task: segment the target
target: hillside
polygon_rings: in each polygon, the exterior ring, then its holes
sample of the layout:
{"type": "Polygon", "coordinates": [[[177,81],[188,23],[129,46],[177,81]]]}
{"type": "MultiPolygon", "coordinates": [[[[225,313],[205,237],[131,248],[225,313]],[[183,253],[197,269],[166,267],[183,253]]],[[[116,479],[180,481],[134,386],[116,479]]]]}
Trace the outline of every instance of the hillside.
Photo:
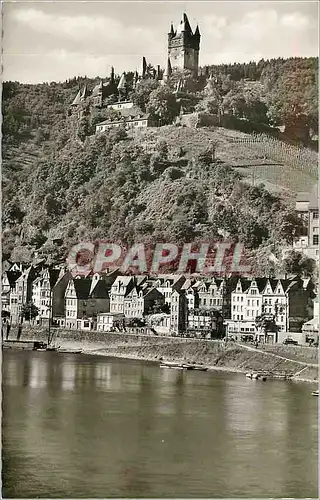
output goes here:
{"type": "MultiPolygon", "coordinates": [[[[252,139],[252,135],[217,127],[196,129],[186,128],[180,128],[167,126],[154,130],[145,130],[141,137],[146,143],[146,148],[151,149],[153,144],[160,140],[165,140],[172,152],[178,155],[181,147],[185,153],[185,156],[190,159],[201,152],[205,146],[213,142],[216,146],[215,154],[217,160],[234,167],[247,183],[258,185],[263,183],[268,190],[291,197],[301,190],[307,192],[311,190],[317,178],[317,153],[307,149],[301,150],[292,146],[292,155],[305,154],[305,158],[293,166],[291,157],[284,158],[275,152],[277,148],[272,143],[277,142],[265,137],[266,142],[272,142],[269,154],[265,152],[261,145],[253,143],[249,144],[240,141],[252,139]]],[[[279,140],[277,144],[283,144],[279,140]]]]}
{"type": "MultiPolygon", "coordinates": [[[[34,250],[39,250],[53,262],[64,258],[69,247],[81,238],[106,238],[128,242],[147,240],[184,241],[228,238],[243,242],[254,261],[256,272],[273,272],[267,257],[272,252],[280,256],[281,245],[289,243],[302,231],[301,222],[294,213],[294,192],[308,191],[316,179],[316,154],[306,149],[296,149],[266,136],[245,134],[234,130],[218,128],[192,128],[170,125],[149,129],[131,136],[122,129],[108,131],[100,136],[92,135],[97,117],[85,110],[81,140],[79,136],[79,124],[70,113],[70,104],[84,80],[74,79],[63,83],[24,85],[14,82],[5,82],[3,94],[3,254],[5,258],[28,259],[34,250]],[[57,237],[64,241],[62,248],[52,244],[57,237]],[[212,145],[215,145],[215,161],[212,156],[212,145]]],[[[143,96],[146,109],[151,100],[155,109],[166,110],[166,98],[176,98],[168,86],[164,97],[161,89],[152,90],[147,82],[132,99],[143,96]]],[[[228,98],[234,108],[236,92],[246,92],[245,98],[252,94],[244,87],[234,88],[228,79],[228,98]]],[[[262,101],[256,97],[241,113],[256,117],[262,101]]],[[[310,67],[314,71],[314,60],[288,61],[302,68],[310,67]]],[[[212,105],[212,95],[203,90],[201,105],[212,105]]],[[[87,80],[87,84],[92,87],[99,79],[87,80]]],[[[278,67],[274,85],[281,79],[278,67]]],[[[263,103],[263,121],[266,108],[263,103]]],[[[249,122],[248,117],[240,118],[249,122]]]]}

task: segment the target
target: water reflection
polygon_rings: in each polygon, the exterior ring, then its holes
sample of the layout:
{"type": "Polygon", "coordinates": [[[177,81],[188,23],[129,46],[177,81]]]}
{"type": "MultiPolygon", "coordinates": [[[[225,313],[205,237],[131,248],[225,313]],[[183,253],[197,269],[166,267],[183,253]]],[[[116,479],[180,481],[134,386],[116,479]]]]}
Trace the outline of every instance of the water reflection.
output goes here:
{"type": "Polygon", "coordinates": [[[52,353],[4,352],[3,375],[3,415],[4,497],[39,497],[51,498],[156,497],[178,498],[199,497],[316,497],[317,473],[317,401],[310,396],[311,388],[306,384],[289,384],[278,381],[265,383],[248,380],[243,376],[161,369],[157,365],[130,361],[52,353]]]}

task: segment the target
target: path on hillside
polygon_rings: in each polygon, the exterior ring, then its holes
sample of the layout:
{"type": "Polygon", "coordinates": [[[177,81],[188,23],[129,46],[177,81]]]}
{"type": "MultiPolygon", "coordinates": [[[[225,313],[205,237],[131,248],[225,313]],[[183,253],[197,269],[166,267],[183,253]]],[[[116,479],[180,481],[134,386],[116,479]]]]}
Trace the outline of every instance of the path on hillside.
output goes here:
{"type": "Polygon", "coordinates": [[[256,353],[259,352],[266,355],[271,356],[273,356],[282,360],[283,360],[299,364],[304,366],[305,367],[316,368],[320,367],[318,363],[312,363],[305,361],[300,361],[273,353],[269,351],[265,351],[261,349],[250,346],[248,346],[238,342],[235,342],[235,344],[248,350],[256,353]]]}

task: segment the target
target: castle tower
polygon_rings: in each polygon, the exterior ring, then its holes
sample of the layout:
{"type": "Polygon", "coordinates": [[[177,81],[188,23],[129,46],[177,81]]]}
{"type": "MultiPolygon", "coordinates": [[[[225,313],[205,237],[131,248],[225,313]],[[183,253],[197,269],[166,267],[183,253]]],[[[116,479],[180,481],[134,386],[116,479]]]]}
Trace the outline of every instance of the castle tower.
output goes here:
{"type": "Polygon", "coordinates": [[[127,81],[125,72],[123,72],[120,78],[120,80],[117,87],[119,96],[119,101],[124,100],[126,100],[127,96],[128,89],[127,86],[127,81]]]}
{"type": "Polygon", "coordinates": [[[110,84],[113,85],[115,81],[115,75],[114,68],[112,65],[111,69],[110,78],[110,84]]]}
{"type": "Polygon", "coordinates": [[[133,89],[137,89],[136,88],[139,82],[139,76],[138,71],[136,71],[134,72],[133,81],[133,89]]]}
{"type": "Polygon", "coordinates": [[[183,13],[183,17],[176,31],[174,29],[172,23],[168,37],[168,57],[171,63],[172,69],[186,70],[190,70],[196,78],[198,75],[199,56],[200,40],[200,34],[199,27],[197,26],[194,34],[193,34],[187,15],[183,13]]]}
{"type": "Polygon", "coordinates": [[[168,58],[167,63],[166,69],[165,69],[163,77],[163,81],[166,82],[170,77],[172,73],[172,69],[171,65],[170,58],[168,58]]]}
{"type": "Polygon", "coordinates": [[[139,78],[142,79],[146,78],[147,74],[147,62],[145,57],[143,57],[139,72],[139,78]]]}

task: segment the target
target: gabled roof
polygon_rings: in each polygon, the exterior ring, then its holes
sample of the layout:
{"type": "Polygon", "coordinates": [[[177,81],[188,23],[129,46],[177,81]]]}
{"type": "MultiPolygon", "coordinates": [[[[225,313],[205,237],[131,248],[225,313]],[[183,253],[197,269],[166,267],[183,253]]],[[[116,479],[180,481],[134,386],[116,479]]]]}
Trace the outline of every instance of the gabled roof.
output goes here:
{"type": "Polygon", "coordinates": [[[94,287],[89,289],[89,297],[93,299],[100,299],[105,298],[105,299],[109,298],[109,291],[110,289],[104,279],[98,279],[94,287]]]}
{"type": "Polygon", "coordinates": [[[262,293],[265,289],[268,284],[270,284],[270,286],[273,293],[274,287],[274,283],[273,285],[272,280],[270,280],[267,278],[255,278],[259,292],[262,293]]]}
{"type": "Polygon", "coordinates": [[[77,299],[80,300],[87,300],[89,297],[90,290],[91,284],[91,279],[87,278],[82,278],[78,279],[74,279],[73,282],[76,294],[77,299]]]}
{"type": "Polygon", "coordinates": [[[71,105],[72,106],[79,105],[81,102],[81,90],[79,90],[71,105]]]}
{"type": "Polygon", "coordinates": [[[187,278],[186,280],[181,287],[181,290],[187,290],[191,288],[193,288],[194,283],[195,283],[194,279],[190,278],[187,278]]]}
{"type": "Polygon", "coordinates": [[[51,268],[53,269],[49,269],[49,274],[50,288],[52,289],[56,284],[57,283],[60,276],[60,269],[56,268],[51,268]]]}
{"type": "Polygon", "coordinates": [[[143,291],[143,296],[146,297],[149,295],[155,295],[159,297],[164,298],[163,294],[160,292],[154,287],[149,287],[151,288],[145,288],[143,291]]]}
{"type": "Polygon", "coordinates": [[[7,271],[3,274],[6,274],[8,280],[10,285],[13,285],[21,275],[22,273],[19,271],[7,271]]]}
{"type": "Polygon", "coordinates": [[[246,292],[249,288],[251,284],[251,280],[247,279],[248,278],[243,278],[239,277],[236,282],[233,290],[231,291],[236,292],[238,284],[239,283],[240,283],[242,291],[240,292],[242,293],[246,292]]]}
{"type": "Polygon", "coordinates": [[[88,85],[84,85],[81,95],[81,100],[84,100],[87,96],[88,98],[89,92],[87,86],[88,85]]]}
{"type": "Polygon", "coordinates": [[[117,277],[114,282],[112,286],[115,286],[122,285],[126,287],[133,281],[133,276],[129,276],[121,275],[122,276],[117,276],[117,277]]]}
{"type": "Polygon", "coordinates": [[[142,284],[146,282],[147,278],[146,276],[136,276],[135,278],[135,282],[137,286],[141,286],[142,284]]]}
{"type": "Polygon", "coordinates": [[[101,80],[93,89],[92,92],[92,97],[96,97],[101,95],[103,91],[103,84],[101,80]]]}
{"type": "Polygon", "coordinates": [[[133,286],[135,286],[134,276],[118,276],[112,285],[111,290],[112,293],[117,293],[118,290],[119,292],[119,287],[122,286],[124,287],[123,294],[125,296],[129,293],[133,286]]]}
{"type": "Polygon", "coordinates": [[[124,90],[126,88],[127,82],[125,73],[122,73],[121,78],[120,76],[120,80],[117,87],[118,90],[124,90]]]}

